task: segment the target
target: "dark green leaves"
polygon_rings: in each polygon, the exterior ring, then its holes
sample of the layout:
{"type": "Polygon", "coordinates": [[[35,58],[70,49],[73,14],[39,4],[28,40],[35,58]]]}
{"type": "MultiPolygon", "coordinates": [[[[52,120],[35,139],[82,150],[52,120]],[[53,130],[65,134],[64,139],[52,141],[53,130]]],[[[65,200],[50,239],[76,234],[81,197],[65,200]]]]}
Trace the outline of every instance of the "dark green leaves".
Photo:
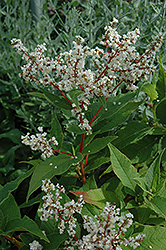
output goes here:
{"type": "Polygon", "coordinates": [[[42,184],[42,180],[49,179],[56,175],[60,175],[67,171],[68,170],[70,166],[75,165],[81,161],[82,160],[82,156],[79,152],[75,157],[63,154],[60,154],[57,156],[54,155],[47,159],[41,163],[36,167],[31,179],[30,183],[29,192],[28,190],[27,200],[33,192],[39,188],[42,184]]]}
{"type": "Polygon", "coordinates": [[[166,126],[166,98],[163,98],[158,104],[156,107],[156,116],[159,120],[159,124],[160,123],[164,126],[166,126]]]}
{"type": "Polygon", "coordinates": [[[112,145],[110,143],[108,146],[110,151],[111,159],[112,166],[113,170],[120,180],[122,181],[123,185],[127,187],[130,191],[128,191],[132,194],[136,194],[135,193],[136,182],[133,179],[138,177],[138,173],[137,172],[132,165],[131,161],[117,149],[112,145]]]}
{"type": "Polygon", "coordinates": [[[107,137],[99,138],[95,139],[88,145],[84,148],[82,153],[85,154],[93,154],[99,151],[105,147],[106,147],[107,144],[112,141],[116,139],[116,136],[109,136],[107,137]]]}
{"type": "Polygon", "coordinates": [[[158,93],[159,100],[162,100],[165,96],[166,98],[166,72],[165,72],[163,67],[162,66],[160,61],[159,68],[159,75],[158,80],[156,85],[156,89],[158,93]]]}
{"type": "Polygon", "coordinates": [[[94,127],[94,130],[100,130],[100,134],[101,133],[112,130],[113,128],[117,127],[126,121],[131,113],[137,109],[138,107],[142,102],[131,102],[132,97],[133,99],[133,94],[129,93],[124,95],[123,95],[118,98],[109,98],[107,102],[107,110],[109,111],[105,111],[101,116],[98,122],[94,127]]]}
{"type": "Polygon", "coordinates": [[[62,128],[57,118],[55,113],[53,113],[51,128],[50,132],[50,136],[52,137],[56,136],[55,137],[58,142],[58,146],[57,147],[58,149],[61,148],[63,140],[63,135],[62,128]]]}

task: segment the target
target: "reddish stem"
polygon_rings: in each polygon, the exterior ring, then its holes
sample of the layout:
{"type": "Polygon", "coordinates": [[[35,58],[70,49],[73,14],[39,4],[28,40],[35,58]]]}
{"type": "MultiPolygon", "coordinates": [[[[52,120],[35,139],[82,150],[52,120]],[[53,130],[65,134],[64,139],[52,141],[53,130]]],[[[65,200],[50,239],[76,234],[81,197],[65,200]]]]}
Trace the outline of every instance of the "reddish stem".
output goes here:
{"type": "Polygon", "coordinates": [[[80,85],[78,85],[81,89],[85,92],[84,88],[80,85]]]}
{"type": "Polygon", "coordinates": [[[83,161],[80,162],[80,163],[82,175],[82,183],[84,184],[86,180],[85,175],[83,164],[83,161]]]}
{"type": "Polygon", "coordinates": [[[58,150],[54,150],[52,151],[56,152],[68,155],[74,157],[75,157],[75,156],[69,153],[58,150]]]}
{"type": "Polygon", "coordinates": [[[113,56],[110,57],[108,62],[107,63],[105,68],[100,74],[95,81],[95,84],[107,70],[108,69],[108,65],[114,57],[115,57],[119,50],[117,49],[113,56]]]}
{"type": "Polygon", "coordinates": [[[18,245],[16,241],[14,241],[16,240],[7,236],[2,236],[4,237],[8,240],[14,244],[20,249],[21,247],[22,246],[18,245]]]}
{"type": "Polygon", "coordinates": [[[103,107],[102,104],[92,119],[89,124],[91,126],[92,123],[102,108],[103,107]]]}
{"type": "Polygon", "coordinates": [[[81,142],[79,151],[81,154],[83,149],[85,137],[85,133],[83,133],[81,138],[81,142]]]}
{"type": "Polygon", "coordinates": [[[58,87],[58,85],[57,87],[54,83],[50,82],[50,84],[56,88],[63,96],[69,103],[72,107],[72,103],[67,97],[58,87]]]}
{"type": "Polygon", "coordinates": [[[86,156],[84,168],[86,168],[88,160],[89,154],[86,155],[86,156]]]}
{"type": "MultiPolygon", "coordinates": [[[[91,127],[92,123],[102,108],[103,107],[102,104],[92,119],[89,124],[91,127]]],[[[117,84],[111,92],[111,95],[115,90],[116,89],[122,84],[122,80],[121,82],[117,84]]],[[[107,101],[108,98],[104,99],[107,101]]]]}

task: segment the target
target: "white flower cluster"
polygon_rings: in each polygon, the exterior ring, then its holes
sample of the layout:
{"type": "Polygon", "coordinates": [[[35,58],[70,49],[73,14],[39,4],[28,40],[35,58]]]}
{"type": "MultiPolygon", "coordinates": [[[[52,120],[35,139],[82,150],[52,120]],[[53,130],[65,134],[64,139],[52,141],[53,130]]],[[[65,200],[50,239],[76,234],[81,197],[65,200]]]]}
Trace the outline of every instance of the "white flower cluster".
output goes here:
{"type": "MultiPolygon", "coordinates": [[[[121,245],[129,246],[135,249],[139,246],[141,241],[143,241],[145,234],[140,234],[135,237],[129,237],[129,239],[125,239],[125,234],[128,228],[132,225],[133,221],[133,216],[130,212],[124,216],[120,216],[120,209],[115,206],[111,205],[110,203],[106,203],[106,205],[102,212],[99,216],[95,216],[95,220],[90,217],[84,216],[84,220],[83,225],[86,230],[87,230],[88,234],[84,236],[79,240],[74,243],[72,241],[73,246],[80,250],[85,249],[94,250],[92,249],[105,250],[122,250],[121,245]]],[[[70,246],[66,249],[71,250],[75,248],[70,246]]]]}
{"type": "Polygon", "coordinates": [[[87,109],[90,103],[90,100],[95,96],[103,96],[107,99],[122,83],[125,83],[127,89],[134,92],[138,87],[134,84],[143,77],[145,78],[156,69],[152,63],[155,57],[155,53],[158,52],[162,44],[162,37],[160,33],[156,39],[157,40],[153,42],[151,48],[147,49],[143,55],[139,54],[134,45],[139,37],[140,33],[139,29],[136,28],[135,30],[121,36],[115,27],[115,25],[118,21],[115,17],[109,26],[105,27],[105,34],[101,43],[101,45],[105,46],[107,52],[97,47],[91,50],[88,46],[83,45],[84,41],[83,37],[77,36],[77,42],[73,42],[73,49],[68,52],[60,53],[54,60],[44,56],[45,44],[41,45],[38,45],[34,52],[28,54],[27,50],[19,39],[12,39],[13,47],[20,53],[27,62],[27,64],[22,67],[22,75],[25,80],[37,83],[37,84],[52,85],[60,91],[70,92],[72,90],[79,89],[83,91],[78,97],[79,107],[70,101],[73,109],[72,114],[79,120],[80,128],[90,132],[92,126],[86,118],[84,113],[87,109]]]}
{"type": "Polygon", "coordinates": [[[76,232],[75,230],[76,226],[76,219],[73,215],[75,214],[73,213],[81,213],[81,212],[84,202],[81,196],[76,203],[74,200],[72,200],[68,202],[63,205],[59,202],[62,198],[61,193],[65,193],[65,191],[64,187],[57,184],[55,187],[54,183],[53,185],[49,179],[47,179],[43,181],[42,190],[47,194],[41,198],[44,200],[43,206],[39,209],[38,208],[38,212],[41,212],[42,214],[40,218],[43,221],[48,221],[48,219],[55,219],[55,221],[59,223],[58,226],[60,234],[62,234],[67,226],[67,231],[69,235],[74,237],[74,236],[76,232]]]}
{"type": "Polygon", "coordinates": [[[51,144],[56,145],[58,145],[58,143],[55,137],[53,137],[48,140],[47,141],[47,137],[46,139],[47,133],[45,132],[43,132],[43,127],[38,127],[38,129],[40,133],[37,133],[35,137],[35,135],[31,135],[28,132],[26,136],[21,136],[22,142],[23,144],[28,145],[30,146],[32,150],[39,150],[43,152],[41,156],[45,159],[51,157],[49,156],[53,155],[53,150],[51,146],[50,146],[51,144]]]}
{"type": "Polygon", "coordinates": [[[129,239],[125,239],[125,234],[133,222],[133,216],[130,212],[123,216],[120,216],[120,209],[113,205],[107,202],[105,207],[100,215],[93,218],[86,216],[83,217],[83,226],[89,234],[83,236],[81,239],[77,239],[75,233],[76,235],[75,227],[76,229],[76,219],[73,215],[76,213],[81,213],[84,202],[82,197],[76,202],[73,200],[62,205],[64,196],[62,197],[61,193],[65,193],[64,187],[57,184],[56,186],[48,179],[44,180],[42,186],[42,190],[47,194],[41,198],[44,202],[41,208],[37,209],[41,214],[40,220],[44,221],[48,221],[48,219],[55,219],[56,223],[57,221],[60,234],[62,234],[67,226],[67,231],[70,236],[74,237],[75,241],[73,241],[70,237],[70,241],[66,241],[65,243],[67,246],[67,250],[74,250],[75,248],[80,250],[85,249],[91,249],[106,250],[110,249],[117,250],[122,250],[121,245],[129,246],[135,249],[139,246],[141,241],[143,241],[145,234],[140,234],[135,237],[129,237],[129,239]],[[59,201],[62,200],[62,202],[59,201]]]}
{"type": "Polygon", "coordinates": [[[37,241],[35,240],[31,243],[29,243],[30,249],[31,250],[42,250],[43,248],[43,246],[37,241]]]}

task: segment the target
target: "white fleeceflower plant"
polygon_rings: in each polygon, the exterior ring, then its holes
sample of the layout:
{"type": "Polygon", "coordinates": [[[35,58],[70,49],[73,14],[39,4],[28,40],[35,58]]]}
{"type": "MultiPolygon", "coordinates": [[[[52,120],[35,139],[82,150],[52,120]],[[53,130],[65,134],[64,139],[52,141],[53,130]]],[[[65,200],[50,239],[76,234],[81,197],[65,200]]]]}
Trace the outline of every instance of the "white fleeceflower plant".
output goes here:
{"type": "Polygon", "coordinates": [[[46,139],[47,133],[45,132],[43,132],[43,127],[38,127],[38,129],[40,133],[37,133],[35,137],[35,135],[31,135],[28,132],[26,136],[21,136],[22,142],[23,144],[28,145],[30,146],[32,150],[38,150],[42,152],[42,155],[41,155],[44,159],[49,158],[52,154],[53,156],[53,150],[50,144],[58,146],[58,143],[55,137],[53,137],[48,140],[47,141],[47,137],[46,139]]]}
{"type": "Polygon", "coordinates": [[[21,54],[27,63],[22,68],[22,72],[21,74],[25,80],[41,85],[47,86],[49,85],[59,90],[72,107],[72,115],[78,119],[79,127],[91,134],[91,129],[92,121],[88,121],[85,116],[85,112],[90,104],[93,97],[100,97],[102,96],[107,100],[118,87],[124,83],[128,91],[136,91],[137,89],[136,83],[143,77],[147,79],[148,75],[152,73],[155,69],[155,67],[152,63],[155,57],[156,52],[158,52],[162,44],[162,37],[160,33],[150,48],[148,48],[142,56],[136,49],[135,44],[140,35],[140,31],[136,28],[135,30],[121,36],[114,25],[119,21],[113,17],[113,21],[110,24],[110,26],[105,27],[105,33],[100,44],[107,48],[106,50],[96,47],[92,49],[84,45],[84,40],[81,36],[76,36],[77,42],[73,42],[73,48],[68,52],[61,53],[54,59],[50,59],[49,57],[45,57],[44,53],[46,50],[45,44],[38,45],[34,52],[28,53],[28,51],[19,39],[13,38],[11,42],[14,48],[21,54]],[[69,92],[74,90],[83,90],[78,96],[78,105],[75,106],[69,92]],[[68,97],[65,95],[68,93],[68,97]]]}

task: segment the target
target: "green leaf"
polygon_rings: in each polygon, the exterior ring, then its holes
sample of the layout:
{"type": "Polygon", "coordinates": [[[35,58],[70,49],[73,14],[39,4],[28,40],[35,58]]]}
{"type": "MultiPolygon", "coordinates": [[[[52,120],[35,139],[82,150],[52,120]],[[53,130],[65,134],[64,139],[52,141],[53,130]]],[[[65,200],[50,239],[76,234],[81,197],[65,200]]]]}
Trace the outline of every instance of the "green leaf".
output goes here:
{"type": "Polygon", "coordinates": [[[141,230],[141,234],[142,233],[146,234],[146,236],[143,241],[140,247],[138,248],[141,250],[148,250],[150,249],[155,250],[164,249],[166,245],[166,228],[158,226],[144,226],[144,228],[143,233],[141,230]]]}
{"type": "Polygon", "coordinates": [[[112,109],[112,113],[104,116],[105,115],[102,115],[99,121],[95,127],[94,125],[94,130],[100,130],[100,133],[106,132],[112,130],[112,129],[117,127],[122,124],[127,120],[131,113],[135,111],[142,102],[142,101],[138,102],[128,102],[122,105],[118,105],[118,110],[117,108],[114,112],[112,109]],[[100,121],[100,120],[105,117],[105,119],[104,121],[100,121]]]}
{"type": "Polygon", "coordinates": [[[155,155],[158,151],[158,145],[160,137],[158,137],[151,135],[147,135],[141,139],[132,143],[131,143],[121,150],[125,155],[130,158],[133,163],[143,162],[146,161],[150,161],[155,155]]]}
{"type": "Polygon", "coordinates": [[[51,93],[45,90],[46,89],[41,89],[44,94],[45,98],[46,99],[50,102],[56,106],[57,106],[64,109],[70,110],[71,108],[71,106],[63,96],[59,96],[51,93]]]}
{"type": "Polygon", "coordinates": [[[103,208],[104,208],[107,201],[112,203],[115,202],[116,204],[119,203],[119,202],[117,198],[114,193],[109,191],[105,191],[100,188],[101,189],[96,189],[90,190],[86,192],[75,191],[71,191],[69,192],[79,197],[82,195],[84,201],[90,204],[92,204],[102,209],[103,208]]]}
{"type": "Polygon", "coordinates": [[[134,219],[140,223],[142,224],[146,223],[146,222],[149,218],[150,216],[153,212],[154,211],[148,208],[144,205],[140,205],[142,206],[135,207],[134,209],[131,209],[131,213],[134,215],[134,219]]]}
{"type": "Polygon", "coordinates": [[[138,178],[133,178],[136,183],[140,188],[141,186],[141,189],[147,193],[149,193],[151,196],[151,192],[150,194],[148,186],[146,179],[145,181],[145,178],[137,177],[138,178]]]}
{"type": "Polygon", "coordinates": [[[84,148],[82,153],[85,154],[92,154],[96,153],[107,146],[108,143],[116,139],[118,137],[114,136],[106,136],[108,137],[104,137],[95,139],[88,145],[84,148]]]}
{"type": "Polygon", "coordinates": [[[38,165],[35,170],[33,174],[31,179],[27,197],[27,201],[32,193],[39,188],[42,184],[42,180],[49,179],[56,175],[60,175],[67,171],[71,165],[75,165],[76,164],[82,160],[82,156],[79,152],[75,157],[76,158],[73,158],[70,156],[64,154],[60,154],[57,156],[54,155],[47,159],[43,162],[38,165]]]}
{"type": "Polygon", "coordinates": [[[93,133],[88,135],[86,139],[85,138],[84,146],[87,146],[94,138],[100,131],[95,131],[97,132],[93,132],[93,133]]]}
{"type": "Polygon", "coordinates": [[[166,109],[166,98],[165,98],[161,100],[155,108],[156,116],[158,120],[159,118],[159,123],[163,124],[161,125],[166,125],[166,111],[165,113],[166,109]]]}
{"type": "Polygon", "coordinates": [[[10,223],[10,221],[14,219],[18,219],[22,217],[21,216],[19,208],[12,194],[9,193],[7,197],[0,203],[0,210],[4,217],[4,218],[6,217],[7,218],[7,222],[10,223]]]}
{"type": "Polygon", "coordinates": [[[85,192],[90,190],[91,189],[97,189],[97,186],[94,175],[91,175],[86,181],[84,185],[78,190],[81,192],[85,192]]]}
{"type": "Polygon", "coordinates": [[[151,187],[153,191],[156,190],[158,183],[159,185],[160,179],[160,169],[161,155],[163,154],[158,155],[155,159],[154,159],[149,168],[145,176],[147,185],[149,186],[149,190],[151,187]],[[154,182],[155,178],[156,175],[157,179],[157,182],[154,182]]]}
{"type": "Polygon", "coordinates": [[[124,126],[117,134],[118,138],[117,139],[113,141],[113,143],[117,148],[121,149],[128,145],[132,142],[136,142],[137,141],[143,137],[151,131],[152,131],[152,129],[151,127],[146,125],[144,122],[138,121],[133,121],[124,126]]]}
{"type": "Polygon", "coordinates": [[[113,169],[111,164],[110,166],[108,166],[106,170],[100,175],[100,178],[105,175],[110,173],[114,170],[113,169]]]}
{"type": "Polygon", "coordinates": [[[4,138],[8,138],[13,142],[17,144],[19,144],[21,139],[21,134],[19,130],[17,129],[13,129],[8,132],[0,134],[0,139],[4,138]]]}
{"type": "Polygon", "coordinates": [[[51,137],[55,136],[56,140],[58,141],[58,145],[57,147],[58,149],[61,148],[63,140],[63,135],[62,128],[56,116],[55,112],[54,111],[52,118],[52,122],[51,126],[50,135],[51,137]]]}
{"type": "Polygon", "coordinates": [[[124,108],[125,108],[127,104],[131,102],[131,101],[135,95],[134,93],[128,92],[128,93],[115,96],[112,96],[108,98],[107,103],[107,110],[105,110],[101,116],[100,120],[107,119],[108,119],[113,116],[118,112],[124,108]]]}
{"type": "Polygon", "coordinates": [[[166,220],[166,198],[159,196],[157,194],[150,200],[146,199],[146,198],[145,196],[146,205],[153,210],[158,214],[163,216],[166,220]]]}
{"type": "Polygon", "coordinates": [[[152,101],[158,98],[158,94],[156,90],[155,89],[154,85],[150,84],[151,83],[147,83],[143,85],[141,89],[143,91],[147,94],[149,95],[150,99],[150,101],[152,101]]]}
{"type": "Polygon", "coordinates": [[[85,169],[85,173],[89,171],[91,171],[97,168],[103,164],[106,163],[110,162],[110,158],[108,157],[98,157],[100,158],[96,158],[96,160],[92,162],[89,162],[86,168],[85,169]]]}
{"type": "Polygon", "coordinates": [[[25,202],[19,206],[20,210],[22,208],[30,207],[35,204],[40,203],[40,202],[42,195],[41,193],[39,194],[30,200],[27,201],[29,202],[25,202]]]}
{"type": "Polygon", "coordinates": [[[21,182],[30,176],[33,172],[35,167],[32,168],[27,172],[21,176],[19,177],[15,180],[7,183],[4,187],[0,189],[0,202],[4,200],[8,195],[8,193],[13,191],[17,189],[21,182]]]}
{"type": "Polygon", "coordinates": [[[82,209],[81,214],[83,215],[87,215],[89,218],[89,216],[93,218],[95,221],[95,215],[97,215],[101,214],[102,210],[93,205],[86,203],[85,203],[82,209]]]}
{"type": "Polygon", "coordinates": [[[21,219],[14,219],[12,220],[6,225],[5,232],[6,235],[10,233],[10,232],[21,231],[28,231],[28,232],[33,234],[33,235],[37,236],[46,241],[49,242],[48,238],[46,237],[38,227],[36,223],[31,219],[26,216],[25,216],[21,219]]]}
{"type": "Polygon", "coordinates": [[[0,209],[0,231],[4,229],[5,227],[6,222],[5,224],[5,218],[3,213],[0,209]]]}
{"type": "Polygon", "coordinates": [[[107,104],[104,96],[101,96],[97,97],[97,98],[101,105],[105,108],[107,107],[107,104]]]}
{"type": "Polygon", "coordinates": [[[56,233],[47,234],[47,236],[50,242],[49,244],[46,243],[42,244],[45,250],[54,250],[59,249],[59,245],[69,238],[68,234],[66,233],[61,234],[54,232],[56,233]]]}
{"type": "Polygon", "coordinates": [[[134,180],[134,178],[140,177],[139,176],[137,172],[132,165],[131,161],[123,154],[116,148],[113,145],[109,144],[108,146],[110,151],[111,157],[112,166],[113,170],[118,177],[122,182],[124,186],[128,187],[130,191],[130,194],[135,195],[135,190],[136,184],[134,180]]]}
{"type": "Polygon", "coordinates": [[[84,93],[84,91],[78,89],[74,89],[74,90],[69,91],[69,94],[73,102],[74,103],[75,103],[77,107],[79,107],[79,103],[78,98],[80,95],[84,93]]]}
{"type": "Polygon", "coordinates": [[[78,125],[70,125],[72,126],[68,126],[67,131],[72,132],[77,134],[81,134],[85,133],[85,130],[80,129],[78,125]]]}
{"type": "Polygon", "coordinates": [[[160,100],[164,98],[165,96],[166,98],[166,74],[163,67],[162,66],[160,61],[159,68],[159,73],[158,80],[156,85],[156,89],[158,93],[159,99],[160,100]]]}

